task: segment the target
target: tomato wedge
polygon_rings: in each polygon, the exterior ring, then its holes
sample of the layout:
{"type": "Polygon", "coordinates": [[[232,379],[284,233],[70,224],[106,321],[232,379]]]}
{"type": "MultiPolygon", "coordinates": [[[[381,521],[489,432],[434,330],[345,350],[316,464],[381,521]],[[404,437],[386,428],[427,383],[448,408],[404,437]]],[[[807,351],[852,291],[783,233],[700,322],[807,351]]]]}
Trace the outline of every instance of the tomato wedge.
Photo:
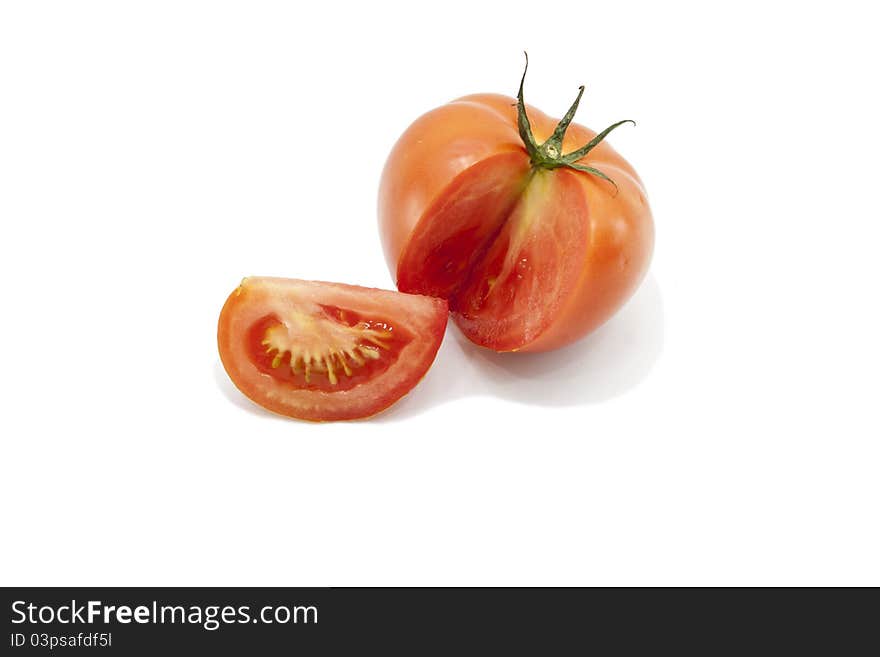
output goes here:
{"type": "Polygon", "coordinates": [[[448,316],[447,301],[430,297],[335,283],[249,276],[231,293],[221,312],[218,325],[218,343],[221,360],[228,375],[243,394],[262,407],[284,416],[313,421],[347,420],[368,417],[386,409],[410,391],[427,372],[441,344],[448,316]]]}

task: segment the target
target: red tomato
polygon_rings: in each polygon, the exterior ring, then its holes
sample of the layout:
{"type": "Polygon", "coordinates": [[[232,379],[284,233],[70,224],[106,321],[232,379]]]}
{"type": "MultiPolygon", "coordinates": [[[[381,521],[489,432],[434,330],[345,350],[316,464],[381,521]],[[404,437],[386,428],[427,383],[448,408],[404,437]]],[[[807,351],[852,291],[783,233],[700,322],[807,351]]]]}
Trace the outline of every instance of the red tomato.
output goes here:
{"type": "Polygon", "coordinates": [[[581,95],[560,123],[522,101],[522,82],[518,98],[489,94],[469,95],[433,110],[416,120],[395,144],[383,171],[379,196],[379,223],[386,258],[401,291],[448,298],[454,320],[472,342],[500,351],[542,351],[562,346],[590,332],[609,318],[635,290],[647,270],[653,248],[653,222],[642,182],[631,165],[602,139],[622,121],[599,134],[571,122],[581,95]]]}
{"type": "Polygon", "coordinates": [[[232,381],[250,399],[266,409],[287,416],[313,421],[344,420],[368,417],[387,408],[411,390],[427,372],[442,341],[448,314],[447,303],[441,299],[334,283],[255,277],[246,278],[227,300],[219,317],[218,342],[221,360],[232,381]]]}

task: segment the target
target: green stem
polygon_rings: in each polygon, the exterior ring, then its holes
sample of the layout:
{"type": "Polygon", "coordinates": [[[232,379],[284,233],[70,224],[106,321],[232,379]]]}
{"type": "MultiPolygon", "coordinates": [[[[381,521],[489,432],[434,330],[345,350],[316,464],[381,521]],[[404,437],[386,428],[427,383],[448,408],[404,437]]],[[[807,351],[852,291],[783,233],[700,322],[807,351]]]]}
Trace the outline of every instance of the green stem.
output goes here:
{"type": "Polygon", "coordinates": [[[564,116],[559,122],[550,138],[545,143],[543,147],[549,149],[553,149],[553,152],[561,154],[563,140],[566,132],[576,112],[585,89],[583,85],[579,87],[579,92],[574,102],[564,116]]]}
{"type": "Polygon", "coordinates": [[[588,144],[564,156],[565,161],[569,163],[574,162],[584,157],[594,148],[603,141],[606,136],[617,127],[626,123],[630,123],[635,126],[637,124],[632,120],[624,120],[615,123],[596,135],[588,144]]]}
{"type": "Polygon", "coordinates": [[[517,104],[518,126],[519,134],[529,154],[533,161],[537,153],[538,147],[533,136],[530,123],[525,108],[523,97],[523,90],[524,82],[528,68],[528,57],[527,52],[524,52],[525,58],[525,65],[521,80],[517,97],[517,104]]]}
{"type": "Polygon", "coordinates": [[[588,143],[582,147],[567,154],[562,154],[562,145],[566,132],[574,117],[584,92],[584,86],[580,87],[576,98],[569,109],[556,126],[551,136],[541,146],[536,143],[526,111],[523,91],[525,78],[528,68],[528,55],[524,52],[526,61],[517,96],[517,123],[520,136],[524,144],[534,169],[542,168],[550,170],[565,167],[593,175],[612,184],[616,192],[618,188],[615,182],[605,174],[594,167],[577,163],[585,157],[615,129],[625,123],[636,123],[631,120],[623,120],[613,124],[598,134],[588,143]]]}

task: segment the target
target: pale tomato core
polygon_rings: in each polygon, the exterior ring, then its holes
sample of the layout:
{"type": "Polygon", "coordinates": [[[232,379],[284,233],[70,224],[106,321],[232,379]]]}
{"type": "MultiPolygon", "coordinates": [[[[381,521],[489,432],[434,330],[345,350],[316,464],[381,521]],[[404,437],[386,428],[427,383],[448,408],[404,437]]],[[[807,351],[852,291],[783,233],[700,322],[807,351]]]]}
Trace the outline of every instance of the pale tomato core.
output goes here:
{"type": "Polygon", "coordinates": [[[351,310],[321,304],[311,314],[292,310],[280,316],[276,314],[267,315],[256,321],[248,332],[248,348],[251,359],[261,372],[298,389],[338,392],[348,390],[386,371],[397,359],[402,349],[412,338],[404,329],[395,327],[389,320],[367,318],[351,310]]]}

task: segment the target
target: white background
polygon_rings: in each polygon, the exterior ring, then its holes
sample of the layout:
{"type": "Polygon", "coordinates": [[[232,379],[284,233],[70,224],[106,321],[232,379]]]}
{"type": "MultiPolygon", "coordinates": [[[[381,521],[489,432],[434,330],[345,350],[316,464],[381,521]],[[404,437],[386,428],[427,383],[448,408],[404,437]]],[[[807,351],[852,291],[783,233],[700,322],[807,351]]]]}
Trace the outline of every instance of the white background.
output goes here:
{"type": "Polygon", "coordinates": [[[2,274],[0,521],[0,582],[9,585],[321,585],[880,584],[878,373],[878,242],[880,238],[876,24],[864,3],[644,4],[579,1],[565,4],[448,2],[430,4],[207,2],[7,2],[0,9],[0,270],[2,274]],[[646,283],[618,316],[583,343],[550,355],[501,357],[471,348],[451,329],[427,379],[393,410],[368,422],[315,425],[272,417],[240,396],[221,371],[215,345],[216,318],[224,299],[244,275],[280,275],[391,287],[376,228],[376,191],[383,160],[399,134],[422,112],[468,92],[515,93],[526,47],[532,60],[525,98],[554,116],[562,115],[582,82],[588,86],[577,120],[597,129],[625,117],[639,121],[614,133],[610,141],[636,166],[648,188],[657,227],[656,254],[646,283]]]}

